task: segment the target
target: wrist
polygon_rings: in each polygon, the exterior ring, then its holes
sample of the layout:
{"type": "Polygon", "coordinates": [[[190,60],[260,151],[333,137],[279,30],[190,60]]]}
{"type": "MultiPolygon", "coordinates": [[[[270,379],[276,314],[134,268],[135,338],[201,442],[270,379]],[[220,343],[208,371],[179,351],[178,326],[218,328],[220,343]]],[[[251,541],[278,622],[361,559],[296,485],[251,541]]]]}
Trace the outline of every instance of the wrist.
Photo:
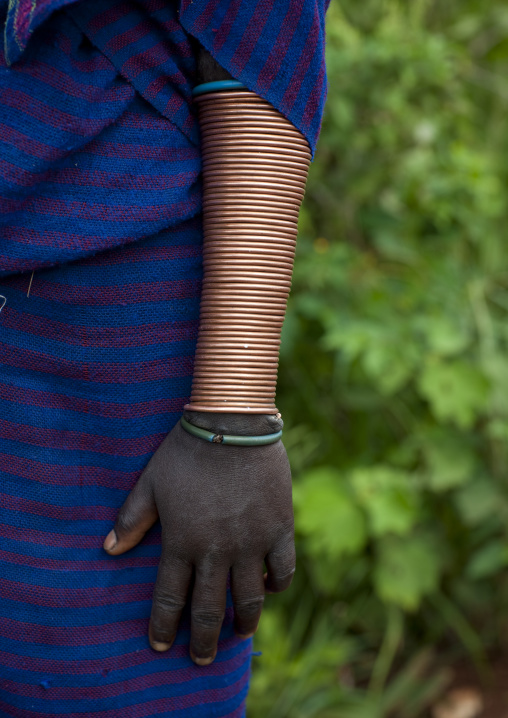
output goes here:
{"type": "Polygon", "coordinates": [[[283,421],[279,414],[255,414],[233,413],[204,412],[185,410],[184,417],[187,421],[197,427],[219,434],[229,434],[243,436],[260,436],[275,433],[279,431],[283,428],[283,421]]]}

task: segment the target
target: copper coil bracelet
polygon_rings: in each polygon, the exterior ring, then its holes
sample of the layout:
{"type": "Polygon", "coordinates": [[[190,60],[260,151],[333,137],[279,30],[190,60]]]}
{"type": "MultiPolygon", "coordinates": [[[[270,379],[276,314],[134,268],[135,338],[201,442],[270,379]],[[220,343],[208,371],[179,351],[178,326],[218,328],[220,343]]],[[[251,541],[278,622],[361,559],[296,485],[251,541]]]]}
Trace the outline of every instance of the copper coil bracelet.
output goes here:
{"type": "Polygon", "coordinates": [[[199,86],[193,93],[198,104],[202,139],[203,176],[204,276],[200,314],[200,326],[197,345],[191,399],[186,409],[196,411],[277,414],[275,399],[280,338],[291,282],[299,211],[304,192],[311,155],[307,141],[289,121],[265,100],[234,81],[199,86]]]}

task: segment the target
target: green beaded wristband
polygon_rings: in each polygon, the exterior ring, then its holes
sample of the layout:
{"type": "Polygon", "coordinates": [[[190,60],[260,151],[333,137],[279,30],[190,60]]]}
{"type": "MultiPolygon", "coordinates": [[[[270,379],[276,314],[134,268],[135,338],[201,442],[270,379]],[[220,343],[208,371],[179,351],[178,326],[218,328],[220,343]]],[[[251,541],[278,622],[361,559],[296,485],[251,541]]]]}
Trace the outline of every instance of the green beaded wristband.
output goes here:
{"type": "Polygon", "coordinates": [[[242,446],[260,446],[274,443],[280,439],[282,435],[282,430],[272,434],[256,436],[242,436],[222,434],[217,434],[195,426],[187,421],[182,417],[180,422],[183,429],[190,434],[204,440],[212,443],[242,446]]]}

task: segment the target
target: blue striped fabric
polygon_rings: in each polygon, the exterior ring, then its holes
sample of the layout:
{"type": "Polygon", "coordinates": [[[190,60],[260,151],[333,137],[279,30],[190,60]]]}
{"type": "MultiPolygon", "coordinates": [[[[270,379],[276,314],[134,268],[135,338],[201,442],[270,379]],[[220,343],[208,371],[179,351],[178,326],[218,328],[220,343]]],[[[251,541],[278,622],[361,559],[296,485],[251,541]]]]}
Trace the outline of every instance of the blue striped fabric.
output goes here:
{"type": "MultiPolygon", "coordinates": [[[[182,38],[182,29],[194,37],[236,78],[270,102],[291,121],[307,137],[313,153],[317,142],[326,95],[325,40],[325,16],[330,0],[172,0],[144,0],[138,3],[121,0],[100,2],[91,0],[79,4],[80,19],[95,16],[94,21],[84,32],[95,34],[97,43],[119,71],[130,79],[139,92],[150,91],[148,99],[164,114],[165,101],[170,93],[179,91],[187,102],[190,98],[189,77],[193,81],[191,44],[182,38]]],[[[5,56],[7,64],[15,63],[21,57],[32,34],[50,14],[59,8],[76,4],[76,0],[11,0],[5,28],[5,56]]],[[[180,107],[182,117],[189,113],[189,106],[184,110],[180,107]]],[[[171,115],[174,121],[176,109],[173,105],[171,115]]]]}
{"type": "Polygon", "coordinates": [[[313,153],[317,142],[326,94],[326,75],[324,59],[325,34],[324,17],[330,0],[210,0],[206,2],[193,0],[181,0],[180,20],[185,29],[197,38],[232,76],[242,81],[247,87],[266,99],[292,122],[307,137],[313,153]]]}
{"type": "Polygon", "coordinates": [[[168,0],[16,0],[0,0],[0,22],[5,25],[5,53],[0,55],[0,263],[0,330],[0,715],[21,718],[145,718],[149,716],[244,716],[252,643],[234,637],[230,599],[215,663],[197,668],[188,658],[189,618],[187,614],[170,654],[153,653],[146,638],[151,599],[160,551],[160,531],[154,528],[140,545],[122,557],[110,558],[101,547],[119,508],[158,445],[179,418],[190,391],[198,317],[201,270],[201,208],[199,133],[190,97],[196,73],[191,36],[199,38],[231,73],[272,101],[315,145],[324,95],[323,34],[324,2],[213,0],[173,3],[168,0]]]}

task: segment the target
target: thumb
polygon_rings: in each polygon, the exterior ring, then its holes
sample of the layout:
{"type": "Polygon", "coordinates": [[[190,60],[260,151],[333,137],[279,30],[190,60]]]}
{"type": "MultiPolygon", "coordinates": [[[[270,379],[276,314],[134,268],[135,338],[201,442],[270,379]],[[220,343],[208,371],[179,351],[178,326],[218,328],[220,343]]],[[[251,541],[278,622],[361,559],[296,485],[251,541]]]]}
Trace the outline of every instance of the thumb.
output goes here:
{"type": "Polygon", "coordinates": [[[119,510],[114,528],[105,539],[103,547],[110,555],[116,555],[124,553],[139,543],[145,534],[158,519],[158,514],[150,484],[142,475],[119,510]]]}

